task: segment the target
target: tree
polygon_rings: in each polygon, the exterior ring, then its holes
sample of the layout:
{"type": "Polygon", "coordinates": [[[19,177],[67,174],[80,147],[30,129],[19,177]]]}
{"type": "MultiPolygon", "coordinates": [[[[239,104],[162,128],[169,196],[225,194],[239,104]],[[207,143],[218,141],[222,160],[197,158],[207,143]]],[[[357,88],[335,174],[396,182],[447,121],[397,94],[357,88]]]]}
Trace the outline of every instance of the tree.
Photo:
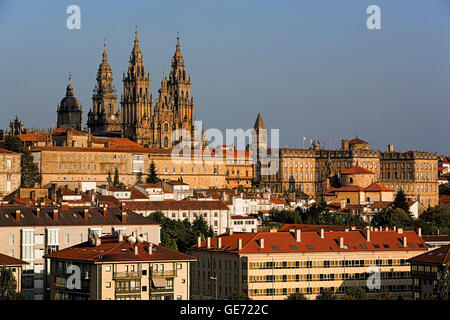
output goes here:
{"type": "Polygon", "coordinates": [[[0,270],[0,300],[13,300],[20,299],[20,294],[17,293],[16,290],[17,283],[13,273],[12,272],[9,268],[6,268],[6,266],[2,266],[0,270]]]}
{"type": "Polygon", "coordinates": [[[141,184],[143,182],[142,179],[142,172],[138,172],[136,176],[136,184],[141,184]]]}
{"type": "Polygon", "coordinates": [[[242,291],[233,291],[230,296],[230,300],[250,300],[250,299],[247,294],[242,291]]]}
{"type": "Polygon", "coordinates": [[[411,213],[409,209],[409,205],[404,192],[403,189],[399,189],[396,194],[393,204],[393,208],[396,209],[398,208],[403,210],[403,211],[409,215],[411,215],[411,213]]]}
{"type": "Polygon", "coordinates": [[[435,234],[439,232],[443,234],[450,234],[450,206],[439,206],[430,208],[429,208],[420,215],[418,220],[418,224],[423,230],[423,234],[435,234]]]}
{"type": "Polygon", "coordinates": [[[17,153],[21,153],[21,187],[28,188],[33,187],[35,182],[41,184],[42,178],[38,166],[34,163],[34,159],[31,153],[27,148],[23,147],[21,140],[16,136],[6,136],[3,142],[0,142],[0,148],[12,151],[17,153]]]}
{"type": "Polygon", "coordinates": [[[117,167],[115,167],[114,181],[113,184],[115,187],[118,187],[120,184],[119,172],[117,167]]]}
{"type": "Polygon", "coordinates": [[[383,292],[377,295],[376,300],[394,300],[394,296],[391,292],[387,291],[388,292],[383,292]]]}
{"type": "Polygon", "coordinates": [[[407,213],[403,209],[399,208],[388,208],[390,209],[385,209],[375,214],[371,222],[373,226],[378,227],[393,227],[413,229],[416,225],[415,220],[407,213]]]}
{"type": "Polygon", "coordinates": [[[295,292],[297,293],[293,293],[288,296],[287,297],[285,300],[308,300],[305,294],[304,294],[300,292],[295,292]]]}
{"type": "Polygon", "coordinates": [[[246,191],[245,190],[244,186],[241,184],[240,183],[237,187],[237,191],[242,192],[246,191]]]}
{"type": "Polygon", "coordinates": [[[156,167],[154,161],[152,161],[147,172],[146,183],[148,183],[157,184],[160,180],[157,175],[156,171],[156,167]]]}
{"type": "Polygon", "coordinates": [[[337,299],[333,292],[330,288],[324,288],[322,292],[316,297],[316,300],[335,300],[337,299]]]}
{"type": "Polygon", "coordinates": [[[443,269],[438,272],[437,283],[436,290],[437,288],[437,299],[442,300],[449,300],[450,298],[450,265],[446,265],[443,269]]]}
{"type": "Polygon", "coordinates": [[[367,296],[363,288],[362,287],[358,287],[354,286],[356,287],[351,287],[346,290],[346,294],[343,296],[343,300],[367,300],[367,296]]]}

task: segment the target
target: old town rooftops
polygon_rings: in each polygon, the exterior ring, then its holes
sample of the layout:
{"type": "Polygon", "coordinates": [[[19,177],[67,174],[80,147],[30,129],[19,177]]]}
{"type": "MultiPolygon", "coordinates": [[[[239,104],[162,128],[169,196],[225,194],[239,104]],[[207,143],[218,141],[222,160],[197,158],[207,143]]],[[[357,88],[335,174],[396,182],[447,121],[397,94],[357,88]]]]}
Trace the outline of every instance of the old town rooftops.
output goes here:
{"type": "Polygon", "coordinates": [[[229,210],[229,207],[222,201],[210,200],[212,201],[190,200],[182,200],[180,201],[143,201],[127,203],[127,208],[138,211],[142,210],[149,211],[153,211],[160,210],[164,211],[171,210],[229,210]]]}
{"type": "Polygon", "coordinates": [[[141,215],[122,208],[116,207],[69,207],[64,210],[62,208],[50,207],[39,207],[17,206],[0,206],[0,227],[29,226],[59,226],[92,225],[153,225],[158,224],[141,215]]]}
{"type": "Polygon", "coordinates": [[[16,154],[15,152],[5,149],[0,148],[0,153],[3,153],[16,154]]]}
{"type": "Polygon", "coordinates": [[[100,244],[96,246],[87,241],[79,244],[44,256],[45,258],[84,261],[96,263],[107,262],[138,261],[189,261],[196,260],[196,258],[155,244],[152,244],[146,241],[141,242],[137,241],[133,243],[125,236],[123,240],[119,241],[118,237],[110,236],[104,236],[100,238],[100,244]],[[137,246],[137,252],[134,250],[137,246]]]}
{"type": "Polygon", "coordinates": [[[190,248],[190,250],[204,250],[216,252],[224,252],[244,254],[293,253],[338,252],[409,251],[422,251],[426,250],[426,246],[421,237],[419,237],[415,231],[403,231],[403,229],[384,231],[373,231],[369,229],[361,230],[335,231],[305,232],[298,229],[293,232],[267,232],[249,233],[229,232],[202,242],[190,248]]]}

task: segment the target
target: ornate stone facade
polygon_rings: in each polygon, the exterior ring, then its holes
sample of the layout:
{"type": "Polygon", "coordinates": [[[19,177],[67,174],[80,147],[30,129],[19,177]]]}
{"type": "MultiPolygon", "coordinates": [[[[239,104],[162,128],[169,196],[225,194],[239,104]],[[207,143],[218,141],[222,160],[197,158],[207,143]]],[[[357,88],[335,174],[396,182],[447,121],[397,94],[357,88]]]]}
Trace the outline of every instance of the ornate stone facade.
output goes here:
{"type": "Polygon", "coordinates": [[[191,81],[185,70],[184,58],[181,52],[179,37],[177,39],[176,49],[172,59],[171,69],[168,80],[164,74],[153,110],[153,99],[150,89],[150,73],[146,73],[143,58],[136,31],[134,44],[131,54],[127,73],[123,75],[123,93],[121,97],[121,111],[117,111],[115,89],[112,83],[113,79],[111,68],[107,60],[106,48],[104,49],[102,62],[97,73],[97,84],[94,90],[93,101],[93,107],[88,116],[88,127],[94,135],[121,135],[145,147],[171,149],[180,139],[184,129],[194,140],[200,137],[195,130],[193,120],[194,101],[191,95],[191,81]]]}
{"type": "Polygon", "coordinates": [[[72,77],[69,75],[69,83],[66,90],[66,95],[61,101],[58,105],[57,110],[57,127],[71,127],[76,130],[82,130],[82,107],[78,100],[74,95],[74,91],[71,82],[72,77]]]}
{"type": "Polygon", "coordinates": [[[122,119],[121,114],[117,109],[117,99],[116,90],[113,84],[113,76],[111,68],[107,59],[106,44],[105,44],[101,63],[97,73],[97,83],[93,91],[94,93],[92,97],[93,105],[92,109],[88,114],[88,120],[87,125],[88,127],[94,135],[108,135],[115,134],[119,136],[121,135],[122,127],[122,119]]]}

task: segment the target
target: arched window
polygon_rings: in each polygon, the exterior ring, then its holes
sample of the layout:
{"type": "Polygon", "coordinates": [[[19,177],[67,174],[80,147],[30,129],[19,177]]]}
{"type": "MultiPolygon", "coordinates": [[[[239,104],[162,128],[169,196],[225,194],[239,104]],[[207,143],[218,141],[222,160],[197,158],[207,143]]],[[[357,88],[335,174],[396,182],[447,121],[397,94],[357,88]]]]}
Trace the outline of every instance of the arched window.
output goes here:
{"type": "Polygon", "coordinates": [[[168,146],[168,138],[166,137],[164,137],[164,147],[167,148],[168,146]]]}
{"type": "Polygon", "coordinates": [[[164,132],[168,132],[168,125],[166,122],[164,125],[164,132]]]}

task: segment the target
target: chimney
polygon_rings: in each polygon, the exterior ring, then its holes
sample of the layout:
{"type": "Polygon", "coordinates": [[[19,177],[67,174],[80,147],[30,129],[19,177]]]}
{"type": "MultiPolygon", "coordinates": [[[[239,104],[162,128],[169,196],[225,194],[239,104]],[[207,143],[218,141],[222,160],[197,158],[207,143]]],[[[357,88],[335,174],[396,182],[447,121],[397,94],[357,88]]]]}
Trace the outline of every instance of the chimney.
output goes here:
{"type": "Polygon", "coordinates": [[[211,247],[211,237],[207,237],[206,241],[207,239],[207,249],[210,249],[211,247]]]}
{"type": "Polygon", "coordinates": [[[260,248],[262,248],[263,250],[264,246],[264,240],[262,237],[259,241],[260,248]]]}
{"type": "Polygon", "coordinates": [[[344,238],[343,237],[339,237],[339,246],[341,249],[344,248],[344,238]]]}
{"type": "Polygon", "coordinates": [[[398,234],[403,234],[403,228],[398,228],[397,230],[398,234]]]}
{"type": "Polygon", "coordinates": [[[107,209],[108,211],[107,206],[106,204],[105,207],[102,208],[103,212],[103,216],[106,217],[107,215],[107,209]]]}
{"type": "Polygon", "coordinates": [[[233,235],[233,229],[231,228],[227,228],[227,232],[230,236],[233,235]]]}
{"type": "Polygon", "coordinates": [[[123,240],[123,230],[119,230],[118,235],[118,242],[122,242],[123,240]]]}
{"type": "Polygon", "coordinates": [[[345,228],[345,232],[349,232],[349,228],[345,228]]]}
{"type": "Polygon", "coordinates": [[[88,221],[89,213],[89,209],[85,208],[87,209],[84,209],[84,220],[87,221],[88,221]]]}
{"type": "Polygon", "coordinates": [[[36,216],[39,220],[40,216],[40,208],[38,208],[40,207],[36,208],[36,216]]]}
{"type": "Polygon", "coordinates": [[[368,242],[370,242],[370,232],[371,232],[370,228],[367,227],[365,230],[365,235],[367,243],[368,242]]]}
{"type": "Polygon", "coordinates": [[[126,211],[122,211],[121,216],[121,220],[122,224],[126,224],[127,211],[126,213],[126,211]]]}
{"type": "Polygon", "coordinates": [[[357,227],[353,226],[352,225],[351,230],[356,230],[356,228],[357,227]]]}
{"type": "Polygon", "coordinates": [[[397,227],[395,226],[393,226],[393,230],[396,231],[397,231],[397,227]]]}
{"type": "Polygon", "coordinates": [[[270,233],[274,233],[278,231],[274,228],[271,228],[270,231],[270,233]]]}
{"type": "Polygon", "coordinates": [[[300,229],[296,229],[295,232],[295,238],[296,242],[301,242],[301,231],[300,229]]]}
{"type": "Polygon", "coordinates": [[[237,241],[237,250],[241,250],[242,248],[242,240],[240,237],[237,241]]]}
{"type": "Polygon", "coordinates": [[[257,228],[253,228],[252,231],[252,233],[257,233],[257,228]]]}
{"type": "Polygon", "coordinates": [[[393,144],[389,144],[388,147],[388,151],[389,153],[393,153],[394,151],[394,145],[393,144]]]}
{"type": "Polygon", "coordinates": [[[219,237],[217,239],[217,248],[220,249],[221,249],[222,245],[222,239],[223,238],[219,237]]]}
{"type": "Polygon", "coordinates": [[[66,211],[67,209],[68,211],[69,206],[67,202],[62,202],[61,205],[61,209],[66,211]]]}
{"type": "Polygon", "coordinates": [[[323,239],[324,239],[324,228],[321,228],[320,231],[320,238],[323,239]]]}
{"type": "Polygon", "coordinates": [[[53,212],[53,217],[55,222],[58,222],[58,217],[59,213],[58,209],[54,209],[53,212]]]}
{"type": "Polygon", "coordinates": [[[197,239],[197,247],[200,248],[201,246],[202,241],[201,240],[201,236],[198,236],[197,239]]]}
{"type": "Polygon", "coordinates": [[[126,203],[122,202],[121,204],[121,208],[122,212],[126,211],[126,203]]]}
{"type": "Polygon", "coordinates": [[[405,235],[403,238],[403,247],[406,248],[407,246],[407,238],[405,235]]]}
{"type": "Polygon", "coordinates": [[[422,228],[418,228],[417,233],[419,237],[422,237],[422,228]]]}
{"type": "Polygon", "coordinates": [[[15,217],[17,222],[19,222],[21,219],[21,210],[16,210],[15,217]]]}
{"type": "Polygon", "coordinates": [[[138,244],[137,242],[134,246],[134,254],[137,255],[138,255],[138,244]]]}
{"type": "Polygon", "coordinates": [[[153,244],[151,243],[149,243],[148,249],[148,253],[151,254],[152,254],[153,244]]]}

